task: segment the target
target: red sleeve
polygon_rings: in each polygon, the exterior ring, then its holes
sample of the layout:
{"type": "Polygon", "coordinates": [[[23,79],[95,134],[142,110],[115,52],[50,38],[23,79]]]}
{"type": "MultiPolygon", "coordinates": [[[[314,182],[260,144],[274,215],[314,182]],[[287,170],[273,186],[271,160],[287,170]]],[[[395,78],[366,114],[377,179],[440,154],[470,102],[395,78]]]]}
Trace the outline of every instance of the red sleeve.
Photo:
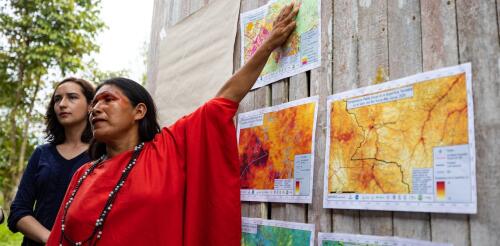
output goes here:
{"type": "Polygon", "coordinates": [[[176,139],[184,142],[185,146],[183,150],[185,160],[186,186],[184,224],[184,245],[192,246],[199,245],[241,245],[241,224],[239,162],[237,149],[236,130],[234,125],[233,118],[238,108],[238,103],[222,98],[216,98],[207,102],[193,113],[181,119],[170,128],[176,139]]]}
{"type": "Polygon", "coordinates": [[[76,185],[78,180],[89,167],[90,164],[85,164],[76,171],[71,180],[65,195],[58,212],[48,240],[45,246],[49,246],[53,245],[54,246],[59,245],[59,241],[61,234],[61,226],[62,222],[61,221],[63,214],[65,205],[69,199],[70,194],[73,190],[76,185]]]}

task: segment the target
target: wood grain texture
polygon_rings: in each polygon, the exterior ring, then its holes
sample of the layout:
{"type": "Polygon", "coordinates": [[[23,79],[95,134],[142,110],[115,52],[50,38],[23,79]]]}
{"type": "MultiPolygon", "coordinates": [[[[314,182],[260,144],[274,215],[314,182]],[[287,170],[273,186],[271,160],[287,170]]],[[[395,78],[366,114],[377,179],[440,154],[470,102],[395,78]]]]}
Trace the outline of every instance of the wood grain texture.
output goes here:
{"type": "Polygon", "coordinates": [[[499,58],[500,50],[498,31],[498,26],[495,16],[496,3],[492,0],[474,1],[457,0],[456,4],[459,47],[459,63],[472,62],[472,78],[474,98],[476,157],[476,180],[478,193],[478,214],[470,216],[470,236],[472,245],[497,245],[500,240],[500,210],[497,206],[500,202],[500,168],[500,154],[498,150],[500,135],[500,115],[497,111],[500,107],[500,62],[499,58]]]}
{"type": "Polygon", "coordinates": [[[333,41],[332,37],[333,29],[333,3],[329,0],[321,0],[321,67],[315,69],[310,72],[310,96],[319,95],[319,101],[318,114],[315,138],[314,169],[314,179],[312,203],[308,207],[308,218],[307,222],[315,224],[316,232],[328,232],[332,231],[331,209],[323,209],[323,181],[325,158],[326,134],[326,97],[332,93],[332,71],[333,41]]]}
{"type": "MultiPolygon", "coordinates": [[[[274,83],[270,85],[271,87],[271,105],[273,106],[288,102],[288,79],[284,79],[274,83]]],[[[269,203],[271,213],[270,214],[270,218],[276,220],[287,220],[286,207],[286,203],[269,203]]]]}
{"type": "MultiPolygon", "coordinates": [[[[433,0],[421,0],[422,43],[422,51],[423,71],[427,71],[444,67],[458,64],[458,47],[455,2],[446,0],[437,1],[433,0]]],[[[431,214],[431,235],[432,241],[439,242],[449,242],[456,246],[461,246],[470,245],[469,224],[468,215],[450,214],[431,214]]]]}
{"type": "MultiPolygon", "coordinates": [[[[358,73],[357,69],[358,53],[358,5],[355,1],[347,0],[340,1],[334,1],[333,12],[333,25],[334,27],[333,38],[333,94],[353,89],[358,86],[358,73]]],[[[332,210],[333,232],[352,233],[359,233],[360,229],[359,210],[332,210]]]]}
{"type": "MultiPolygon", "coordinates": [[[[291,101],[303,98],[308,97],[308,77],[306,73],[300,73],[300,74],[293,76],[289,78],[288,89],[288,97],[289,101],[291,101]]],[[[287,203],[285,206],[285,220],[293,222],[300,222],[305,223],[307,220],[306,216],[307,208],[307,204],[300,204],[287,203]]]]}
{"type": "MultiPolygon", "coordinates": [[[[274,84],[250,92],[240,104],[239,112],[244,112],[309,96],[320,95],[320,100],[315,141],[315,158],[313,196],[313,203],[309,205],[250,202],[242,202],[242,216],[268,218],[316,224],[316,231],[392,235],[452,243],[456,245],[496,245],[500,238],[500,211],[496,206],[500,201],[500,153],[497,149],[500,144],[500,62],[499,0],[422,0],[418,1],[396,0],[322,0],[322,66],[307,73],[302,73],[274,84]],[[387,79],[395,79],[417,73],[466,62],[472,62],[477,162],[478,214],[470,216],[465,215],[343,210],[322,209],[323,181],[326,139],[326,97],[331,94],[370,85],[375,82],[377,71],[382,70],[387,79]]],[[[161,30],[176,23],[214,0],[155,0],[148,55],[147,90],[155,92],[160,38],[161,30]]],[[[267,0],[242,0],[241,13],[265,4],[267,0]]],[[[234,49],[234,72],[240,67],[240,32],[238,32],[234,49]]]]}
{"type": "MultiPolygon", "coordinates": [[[[388,34],[387,11],[388,5],[387,1],[372,1],[360,0],[358,3],[358,59],[357,68],[359,76],[358,77],[357,87],[361,87],[370,85],[375,81],[377,70],[383,70],[386,74],[389,70],[388,34]]],[[[360,232],[364,234],[381,235],[393,235],[392,217],[392,213],[383,211],[360,211],[360,232]]]]}
{"type": "MultiPolygon", "coordinates": [[[[398,1],[394,0],[388,0],[388,23],[389,57],[389,69],[390,79],[392,80],[422,72],[422,54],[421,17],[420,5],[419,1],[414,1],[402,0],[398,1]]],[[[430,240],[430,215],[426,213],[393,212],[393,235],[398,236],[426,240],[430,240]]],[[[409,173],[405,176],[412,176],[409,173]]]]}
{"type": "MultiPolygon", "coordinates": [[[[242,216],[247,217],[261,217],[260,208],[261,207],[260,203],[252,202],[242,202],[242,216]]],[[[250,111],[256,109],[255,102],[255,91],[250,91],[245,97],[240,104],[239,113],[244,112],[250,111]]],[[[238,67],[235,66],[236,69],[242,66],[241,62],[240,43],[241,31],[238,25],[238,30],[237,34],[236,45],[237,48],[234,53],[236,58],[235,59],[235,64],[238,64],[238,67]]],[[[242,0],[240,9],[240,13],[245,12],[258,7],[257,1],[252,0],[242,0]]]]}

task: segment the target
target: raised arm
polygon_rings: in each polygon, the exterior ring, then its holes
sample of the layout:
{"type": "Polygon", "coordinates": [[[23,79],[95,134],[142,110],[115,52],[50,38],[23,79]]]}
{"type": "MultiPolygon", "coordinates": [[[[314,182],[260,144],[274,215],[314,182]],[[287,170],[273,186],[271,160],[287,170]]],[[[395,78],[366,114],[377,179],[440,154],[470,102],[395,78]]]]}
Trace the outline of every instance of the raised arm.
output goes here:
{"type": "Polygon", "coordinates": [[[267,61],[273,50],[283,45],[295,28],[296,25],[295,18],[299,10],[300,4],[295,7],[293,2],[289,5],[284,7],[278,16],[274,21],[272,30],[269,36],[245,65],[236,72],[224,85],[219,91],[216,96],[225,98],[239,103],[253,86],[263,69],[267,61]]]}

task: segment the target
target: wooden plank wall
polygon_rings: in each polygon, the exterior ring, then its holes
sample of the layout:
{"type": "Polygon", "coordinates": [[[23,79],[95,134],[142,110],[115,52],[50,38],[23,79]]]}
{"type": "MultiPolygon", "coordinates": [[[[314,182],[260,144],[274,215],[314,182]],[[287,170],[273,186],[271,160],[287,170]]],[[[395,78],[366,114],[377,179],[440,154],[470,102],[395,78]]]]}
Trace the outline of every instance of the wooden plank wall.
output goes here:
{"type": "MultiPolygon", "coordinates": [[[[334,0],[321,0],[322,10],[322,67],[280,81],[249,93],[240,105],[240,113],[309,96],[320,95],[320,101],[316,137],[313,203],[307,205],[248,202],[241,203],[243,216],[311,223],[315,223],[317,231],[390,235],[442,242],[449,242],[455,245],[497,245],[500,238],[500,154],[500,0],[334,0]],[[443,67],[472,61],[477,161],[478,215],[464,215],[322,209],[324,157],[326,138],[326,97],[332,94],[443,67]]],[[[214,0],[155,0],[148,63],[148,90],[154,91],[156,87],[155,80],[157,74],[158,50],[162,28],[172,25],[214,0]]],[[[241,13],[264,5],[267,0],[241,0],[241,13]]],[[[235,42],[234,71],[240,67],[239,32],[235,42]]]]}

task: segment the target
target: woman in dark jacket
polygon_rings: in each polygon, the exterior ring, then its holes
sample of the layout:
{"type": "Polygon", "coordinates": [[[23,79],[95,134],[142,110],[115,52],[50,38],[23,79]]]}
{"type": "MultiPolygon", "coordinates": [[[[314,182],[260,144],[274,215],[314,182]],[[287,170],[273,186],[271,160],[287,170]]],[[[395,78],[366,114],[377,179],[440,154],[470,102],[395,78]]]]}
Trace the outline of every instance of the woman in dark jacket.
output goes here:
{"type": "Polygon", "coordinates": [[[88,118],[89,106],[95,92],[94,87],[87,81],[75,78],[67,78],[58,84],[51,98],[46,115],[46,131],[48,143],[37,147],[31,157],[19,185],[17,195],[12,203],[7,227],[13,232],[19,231],[24,234],[23,245],[44,245],[47,241],[60,205],[73,174],[82,165],[90,161],[88,153],[88,143],[92,137],[91,127],[88,118]]]}

